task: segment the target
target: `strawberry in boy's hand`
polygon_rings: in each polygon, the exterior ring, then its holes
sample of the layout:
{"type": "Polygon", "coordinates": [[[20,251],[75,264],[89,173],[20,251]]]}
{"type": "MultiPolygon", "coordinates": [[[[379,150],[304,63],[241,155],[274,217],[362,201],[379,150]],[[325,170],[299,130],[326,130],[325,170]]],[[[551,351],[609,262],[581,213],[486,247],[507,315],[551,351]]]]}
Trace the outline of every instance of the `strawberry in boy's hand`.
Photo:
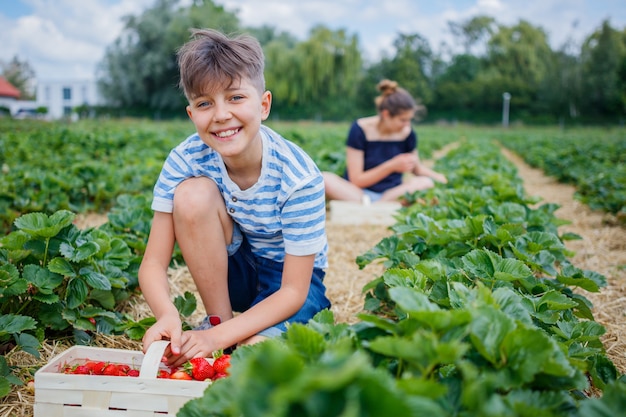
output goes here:
{"type": "Polygon", "coordinates": [[[207,359],[203,358],[193,358],[184,364],[184,369],[188,372],[190,372],[194,380],[202,381],[210,379],[214,376],[215,372],[213,366],[209,363],[207,359]]]}
{"type": "Polygon", "coordinates": [[[158,371],[157,378],[165,379],[169,379],[170,377],[170,372],[169,372],[166,370],[161,369],[161,370],[158,371]]]}

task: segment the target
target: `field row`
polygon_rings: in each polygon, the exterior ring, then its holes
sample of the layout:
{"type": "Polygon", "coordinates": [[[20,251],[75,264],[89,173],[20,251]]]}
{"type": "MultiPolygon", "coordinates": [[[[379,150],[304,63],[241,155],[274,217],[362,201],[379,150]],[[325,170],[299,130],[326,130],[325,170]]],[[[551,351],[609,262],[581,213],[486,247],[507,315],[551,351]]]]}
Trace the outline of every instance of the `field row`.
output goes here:
{"type": "MultiPolygon", "coordinates": [[[[21,214],[33,212],[51,213],[63,209],[78,213],[92,211],[105,213],[113,207],[118,196],[125,194],[150,196],[161,166],[169,150],[193,131],[190,122],[172,122],[162,123],[129,121],[91,122],[72,124],[56,124],[0,120],[0,165],[3,174],[0,178],[0,226],[5,232],[11,229],[13,220],[21,214]]],[[[623,129],[610,130],[594,129],[571,130],[521,128],[508,130],[493,128],[419,126],[418,130],[420,155],[424,159],[446,144],[463,139],[474,141],[497,140],[526,159],[528,163],[565,182],[571,182],[577,187],[579,199],[593,207],[626,219],[626,134],[623,129]]],[[[324,171],[342,172],[345,166],[345,138],[349,124],[277,123],[273,127],[285,136],[302,146],[324,171]]]]}

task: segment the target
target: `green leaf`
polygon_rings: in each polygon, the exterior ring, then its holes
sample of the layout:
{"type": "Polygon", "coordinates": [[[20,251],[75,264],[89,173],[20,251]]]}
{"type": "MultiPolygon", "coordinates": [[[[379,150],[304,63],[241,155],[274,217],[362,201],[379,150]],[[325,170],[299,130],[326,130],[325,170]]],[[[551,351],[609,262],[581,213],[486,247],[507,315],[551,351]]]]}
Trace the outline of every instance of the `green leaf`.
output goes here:
{"type": "Polygon", "coordinates": [[[16,219],[14,223],[17,228],[26,232],[33,236],[37,237],[50,238],[56,236],[64,228],[70,225],[73,221],[75,217],[75,214],[66,210],[60,210],[49,217],[44,213],[31,213],[25,214],[16,219]]]}
{"type": "Polygon", "coordinates": [[[11,372],[11,368],[10,368],[6,359],[4,355],[0,356],[0,376],[4,377],[8,376],[11,372]]]}
{"type": "Polygon", "coordinates": [[[78,278],[72,278],[68,284],[66,296],[67,308],[73,309],[78,307],[83,304],[87,297],[88,293],[88,286],[82,279],[78,278]]]}
{"type": "Polygon", "coordinates": [[[68,243],[61,243],[60,250],[61,254],[73,262],[80,262],[90,258],[97,254],[100,248],[96,242],[88,241],[81,244],[77,247],[75,247],[68,243]]]}
{"type": "Polygon", "coordinates": [[[85,282],[92,288],[106,291],[111,289],[111,284],[110,280],[106,276],[99,272],[94,270],[92,266],[80,268],[79,275],[80,277],[84,278],[85,282]]]}
{"type": "Polygon", "coordinates": [[[518,260],[510,258],[500,259],[499,262],[497,262],[493,277],[498,280],[508,281],[512,281],[523,280],[528,278],[532,276],[532,271],[522,262],[518,260]]]}
{"type": "Polygon", "coordinates": [[[38,318],[41,323],[45,326],[49,327],[53,330],[59,330],[59,331],[67,329],[69,327],[69,323],[64,319],[63,314],[63,308],[60,302],[48,305],[42,305],[40,308],[38,318]]]}
{"type": "Polygon", "coordinates": [[[418,270],[414,269],[398,268],[392,268],[386,270],[383,274],[383,278],[386,285],[390,287],[404,287],[419,288],[423,290],[429,285],[431,279],[418,270]]]}
{"type": "Polygon", "coordinates": [[[73,326],[75,330],[76,329],[88,331],[95,331],[97,327],[93,324],[92,324],[90,320],[86,318],[79,317],[73,322],[73,326]]]}
{"type": "Polygon", "coordinates": [[[9,381],[6,377],[2,376],[0,376],[0,398],[8,395],[11,391],[11,385],[9,381]]]}
{"type": "Polygon", "coordinates": [[[294,323],[289,326],[289,330],[286,334],[287,343],[294,351],[299,353],[304,361],[316,361],[324,352],[326,345],[323,335],[306,326],[298,323],[294,323]]]}
{"type": "Polygon", "coordinates": [[[397,358],[406,361],[418,371],[421,375],[426,376],[439,365],[453,363],[462,358],[469,346],[459,341],[454,340],[446,342],[441,341],[435,334],[425,331],[417,331],[409,338],[393,336],[387,336],[379,337],[370,342],[369,347],[374,352],[393,358],[397,358]],[[419,345],[419,349],[415,348],[419,345]]]}
{"type": "Polygon", "coordinates": [[[31,240],[31,236],[25,232],[20,230],[18,230],[10,233],[0,238],[0,242],[2,247],[7,249],[11,251],[18,251],[24,249],[24,245],[31,240]]]}
{"type": "Polygon", "coordinates": [[[47,268],[51,271],[58,274],[68,277],[75,277],[76,274],[71,264],[67,259],[60,257],[55,257],[48,262],[47,268]]]}
{"type": "Polygon", "coordinates": [[[361,320],[362,323],[367,323],[371,324],[377,328],[383,330],[388,333],[395,334],[397,331],[397,323],[391,319],[372,314],[365,314],[361,313],[356,316],[361,320]]]}
{"type": "Polygon", "coordinates": [[[575,233],[571,232],[566,232],[560,236],[561,240],[565,241],[582,240],[582,237],[579,235],[575,233]]]}
{"type": "Polygon", "coordinates": [[[188,291],[187,291],[182,295],[177,296],[174,300],[174,304],[180,314],[185,317],[189,317],[195,311],[197,306],[197,302],[196,298],[194,294],[188,291]]]}
{"type": "Polygon", "coordinates": [[[532,271],[520,260],[509,258],[503,258],[497,254],[491,251],[482,249],[484,250],[474,250],[462,257],[461,260],[466,271],[484,280],[490,281],[494,280],[509,281],[524,281],[532,278],[532,271]]]}
{"type": "Polygon", "coordinates": [[[592,398],[581,402],[579,413],[579,417],[615,417],[623,414],[626,409],[626,383],[614,382],[606,387],[601,398],[592,398]]]}
{"type": "Polygon", "coordinates": [[[63,276],[57,274],[47,269],[35,264],[29,264],[24,267],[23,276],[32,284],[36,287],[39,292],[49,295],[54,293],[54,291],[64,282],[63,276]]]}
{"type": "Polygon", "coordinates": [[[563,410],[571,410],[575,409],[576,405],[571,395],[563,391],[516,390],[513,390],[502,398],[512,412],[510,415],[521,416],[564,416],[563,410]]]}
{"type": "Polygon", "coordinates": [[[512,223],[523,224],[526,220],[526,210],[525,206],[517,203],[509,202],[504,202],[494,207],[493,213],[496,223],[501,224],[508,223],[512,223]]]}
{"type": "Polygon", "coordinates": [[[421,378],[409,377],[400,379],[397,382],[399,388],[404,392],[412,396],[435,399],[444,395],[447,390],[446,386],[436,381],[421,378]]]}
{"type": "Polygon", "coordinates": [[[13,334],[17,334],[27,330],[32,330],[36,328],[36,323],[35,319],[31,317],[11,314],[0,315],[0,337],[6,335],[13,334]]]}
{"type": "Polygon", "coordinates": [[[388,290],[393,301],[395,301],[402,309],[408,313],[427,311],[437,311],[441,309],[429,300],[427,295],[411,288],[403,287],[395,287],[388,290]]]}
{"type": "Polygon", "coordinates": [[[487,305],[472,310],[472,321],[470,325],[470,337],[473,344],[480,354],[495,366],[500,366],[505,360],[501,355],[502,345],[508,334],[517,328],[514,321],[504,313],[492,306],[487,305]]]}
{"type": "Polygon", "coordinates": [[[114,310],[116,306],[116,302],[115,297],[111,290],[92,289],[88,297],[99,304],[103,307],[109,310],[114,310]]]}
{"type": "Polygon", "coordinates": [[[26,333],[22,333],[16,336],[16,341],[19,347],[24,351],[32,355],[37,358],[41,357],[40,356],[39,350],[41,345],[38,339],[30,334],[26,333]]]}
{"type": "Polygon", "coordinates": [[[606,333],[606,328],[598,322],[592,321],[582,321],[578,322],[572,321],[559,321],[557,324],[558,331],[565,340],[572,341],[587,342],[596,340],[606,333]]]}
{"type": "Polygon", "coordinates": [[[550,375],[554,377],[571,378],[569,389],[585,389],[585,386],[580,386],[576,375],[577,370],[570,365],[565,355],[553,339],[548,336],[543,330],[519,327],[507,335],[502,344],[502,353],[506,371],[510,375],[513,387],[522,385],[530,382],[540,374],[550,375]]]}
{"type": "Polygon", "coordinates": [[[136,322],[130,320],[124,329],[125,334],[132,340],[141,340],[145,334],[146,330],[150,327],[156,323],[156,318],[152,317],[148,317],[136,322]]]}
{"type": "Polygon", "coordinates": [[[532,318],[528,309],[525,305],[523,296],[518,292],[506,287],[502,287],[494,290],[492,294],[494,299],[499,305],[501,310],[510,317],[527,325],[532,325],[532,318]]]}
{"type": "Polygon", "coordinates": [[[601,287],[606,287],[607,281],[603,275],[593,271],[583,270],[568,263],[562,267],[560,272],[556,277],[557,280],[565,285],[576,286],[590,292],[598,292],[601,287]]]}
{"type": "Polygon", "coordinates": [[[552,310],[564,310],[571,309],[577,306],[577,303],[567,296],[559,292],[554,290],[550,290],[540,297],[536,302],[536,307],[538,311],[542,310],[544,306],[552,310]]]}
{"type": "Polygon", "coordinates": [[[48,304],[52,304],[58,302],[60,299],[59,295],[55,293],[38,293],[33,295],[33,299],[34,299],[43,303],[48,304]]]}
{"type": "Polygon", "coordinates": [[[25,293],[28,289],[28,281],[20,277],[19,272],[16,266],[12,264],[5,264],[0,266],[0,298],[7,298],[19,295],[25,293]]]}

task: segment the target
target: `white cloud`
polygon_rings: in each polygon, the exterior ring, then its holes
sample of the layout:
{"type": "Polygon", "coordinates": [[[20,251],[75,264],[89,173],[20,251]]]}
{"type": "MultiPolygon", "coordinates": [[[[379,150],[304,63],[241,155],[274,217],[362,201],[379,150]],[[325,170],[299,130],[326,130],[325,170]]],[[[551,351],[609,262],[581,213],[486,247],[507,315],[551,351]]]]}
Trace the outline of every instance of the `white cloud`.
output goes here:
{"type": "Polygon", "coordinates": [[[93,78],[96,63],[102,59],[105,49],[120,33],[123,27],[122,16],[139,13],[154,0],[124,0],[111,4],[104,0],[27,0],[28,4],[32,7],[32,14],[13,20],[4,20],[6,30],[0,31],[0,44],[4,45],[0,52],[0,60],[7,61],[18,55],[20,60],[25,60],[34,67],[37,77],[49,79],[70,77],[83,78],[93,78]]]}

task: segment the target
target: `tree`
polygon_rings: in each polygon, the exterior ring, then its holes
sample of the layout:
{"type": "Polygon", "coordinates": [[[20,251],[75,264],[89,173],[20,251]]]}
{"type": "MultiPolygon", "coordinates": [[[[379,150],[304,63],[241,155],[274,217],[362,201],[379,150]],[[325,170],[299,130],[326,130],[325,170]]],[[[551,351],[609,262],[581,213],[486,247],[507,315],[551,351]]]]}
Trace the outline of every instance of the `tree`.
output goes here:
{"type": "Polygon", "coordinates": [[[449,21],[448,26],[450,31],[457,40],[462,44],[465,55],[470,55],[472,49],[481,42],[484,42],[491,37],[496,30],[496,24],[495,19],[489,16],[479,15],[460,23],[449,21]]]}
{"type": "Polygon", "coordinates": [[[239,24],[237,17],[220,6],[215,5],[212,0],[196,0],[188,7],[179,7],[180,0],[157,0],[153,7],[145,11],[139,16],[126,16],[123,34],[107,50],[104,58],[99,67],[99,86],[104,96],[111,104],[129,109],[137,114],[160,116],[175,114],[184,114],[185,100],[178,88],[179,75],[176,58],[176,50],[189,39],[191,28],[214,28],[228,33],[237,31],[239,24]]]}
{"type": "Polygon", "coordinates": [[[539,101],[546,103],[548,112],[556,116],[562,121],[566,118],[575,119],[579,116],[579,112],[581,92],[581,76],[579,56],[568,52],[570,47],[568,42],[564,46],[554,53],[554,59],[545,76],[542,80],[539,89],[539,101]]]}
{"type": "Polygon", "coordinates": [[[418,34],[399,34],[394,43],[396,54],[392,61],[392,69],[389,77],[395,80],[415,97],[427,104],[432,100],[432,89],[431,78],[433,66],[434,55],[428,42],[424,37],[418,34]]]}
{"type": "Polygon", "coordinates": [[[435,84],[433,104],[436,108],[448,110],[467,108],[471,110],[478,101],[481,92],[476,90],[474,81],[478,76],[482,68],[482,63],[480,58],[470,54],[460,54],[454,56],[443,73],[435,79],[435,84]]]}
{"type": "Polygon", "coordinates": [[[24,100],[31,100],[35,98],[35,95],[33,89],[35,76],[35,72],[27,61],[22,61],[15,55],[12,60],[6,63],[1,63],[2,74],[6,80],[19,90],[21,94],[20,98],[24,100]]]}
{"type": "Polygon", "coordinates": [[[544,30],[531,24],[524,20],[520,20],[518,24],[510,27],[500,26],[498,31],[488,40],[485,71],[481,73],[480,77],[485,85],[490,84],[502,85],[503,90],[495,93],[497,97],[488,97],[487,102],[501,103],[501,94],[506,91],[511,93],[513,97],[512,102],[517,108],[526,111],[533,111],[542,108],[543,104],[538,99],[539,85],[546,75],[553,59],[553,54],[547,40],[547,36],[544,30]]]}
{"type": "Polygon", "coordinates": [[[348,35],[345,30],[333,31],[323,26],[312,28],[309,39],[298,43],[292,47],[282,38],[267,44],[265,49],[266,61],[266,81],[274,92],[276,100],[273,112],[279,114],[297,115],[304,117],[342,118],[346,116],[346,110],[353,106],[361,76],[362,60],[358,45],[358,38],[354,35],[348,35]]]}
{"type": "Polygon", "coordinates": [[[582,47],[581,58],[584,102],[580,104],[587,115],[619,114],[624,115],[625,105],[624,88],[626,83],[624,66],[626,58],[626,35],[617,31],[611,27],[609,21],[605,20],[600,29],[596,31],[587,38],[582,47]]]}

